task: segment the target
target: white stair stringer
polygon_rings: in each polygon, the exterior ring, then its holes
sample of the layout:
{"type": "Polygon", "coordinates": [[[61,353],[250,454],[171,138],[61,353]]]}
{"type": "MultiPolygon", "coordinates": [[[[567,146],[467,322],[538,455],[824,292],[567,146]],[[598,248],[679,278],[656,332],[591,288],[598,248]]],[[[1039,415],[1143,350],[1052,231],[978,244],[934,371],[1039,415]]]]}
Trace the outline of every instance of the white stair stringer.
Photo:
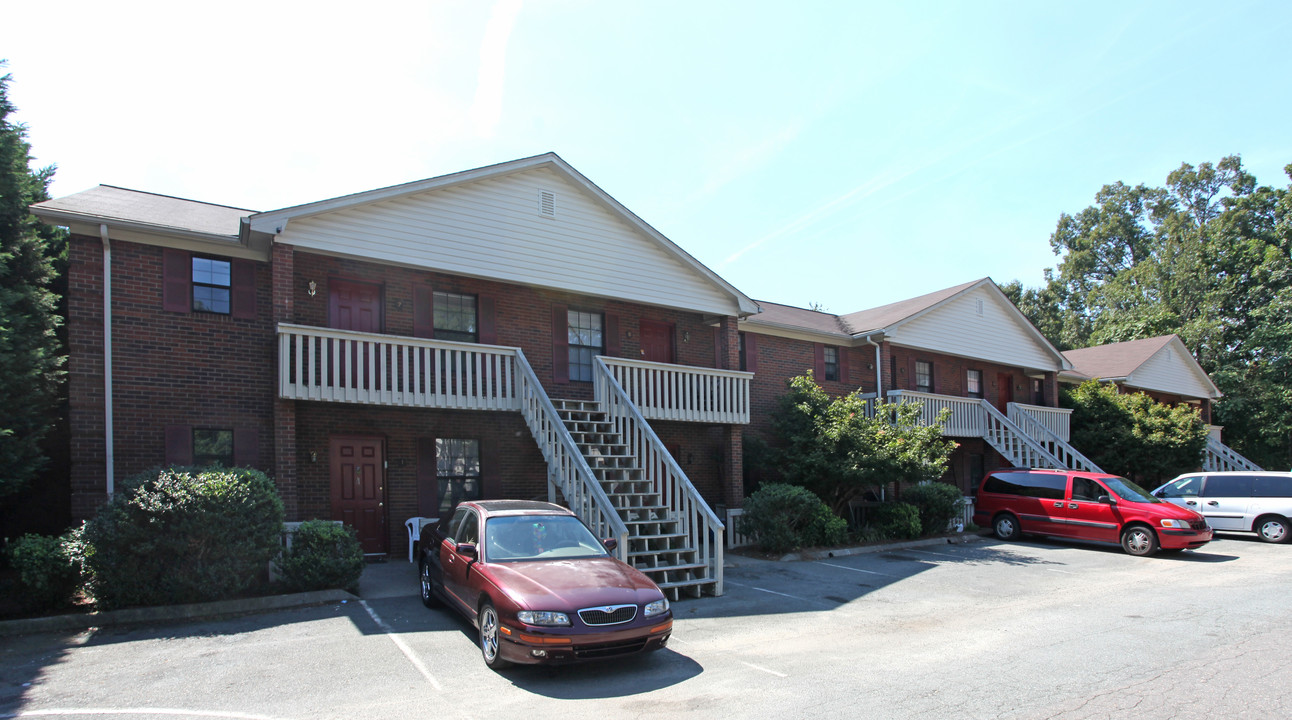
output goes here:
{"type": "Polygon", "coordinates": [[[701,561],[684,519],[670,509],[647,471],[596,401],[554,399],[554,404],[567,429],[628,531],[627,562],[653,579],[672,600],[677,600],[682,592],[697,598],[706,590],[714,593],[716,581],[708,563],[701,561]]]}
{"type": "Polygon", "coordinates": [[[1028,435],[1053,456],[1060,463],[1059,468],[1082,470],[1094,473],[1104,473],[1102,469],[1048,428],[1037,418],[1025,409],[1011,404],[1010,411],[1010,419],[1020,430],[1028,435]]]}
{"type": "Polygon", "coordinates": [[[1062,461],[1038,442],[1022,430],[986,400],[982,399],[979,406],[984,410],[983,425],[983,438],[1015,467],[1066,469],[1062,461]]]}
{"type": "Polygon", "coordinates": [[[1237,471],[1260,472],[1262,468],[1213,437],[1208,436],[1203,459],[1203,470],[1210,472],[1237,471]]]}

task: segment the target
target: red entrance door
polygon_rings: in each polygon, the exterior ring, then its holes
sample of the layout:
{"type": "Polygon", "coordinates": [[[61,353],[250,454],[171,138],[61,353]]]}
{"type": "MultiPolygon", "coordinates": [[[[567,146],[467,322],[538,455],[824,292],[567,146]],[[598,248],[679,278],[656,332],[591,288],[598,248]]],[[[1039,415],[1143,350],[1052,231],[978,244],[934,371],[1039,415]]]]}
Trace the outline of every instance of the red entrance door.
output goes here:
{"type": "Polygon", "coordinates": [[[1005,373],[998,373],[997,378],[998,398],[997,409],[1006,414],[1008,410],[1007,406],[1009,402],[1013,402],[1013,380],[1012,375],[1005,373]]]}
{"type": "Polygon", "coordinates": [[[386,514],[384,507],[384,444],[381,438],[332,436],[330,440],[330,462],[332,518],[354,528],[365,553],[386,554],[387,548],[386,514]]]}
{"type": "Polygon", "coordinates": [[[640,324],[642,360],[664,363],[675,363],[674,338],[674,332],[673,325],[668,323],[646,320],[640,320],[640,324]]]}
{"type": "MultiPolygon", "coordinates": [[[[381,285],[329,279],[329,326],[336,329],[375,333],[382,332],[382,318],[381,285]]],[[[347,373],[342,367],[345,386],[353,388],[367,388],[371,385],[372,369],[365,367],[368,359],[367,343],[347,342],[349,349],[346,365],[350,368],[347,373]]],[[[329,365],[328,376],[332,378],[332,369],[329,365]]]]}

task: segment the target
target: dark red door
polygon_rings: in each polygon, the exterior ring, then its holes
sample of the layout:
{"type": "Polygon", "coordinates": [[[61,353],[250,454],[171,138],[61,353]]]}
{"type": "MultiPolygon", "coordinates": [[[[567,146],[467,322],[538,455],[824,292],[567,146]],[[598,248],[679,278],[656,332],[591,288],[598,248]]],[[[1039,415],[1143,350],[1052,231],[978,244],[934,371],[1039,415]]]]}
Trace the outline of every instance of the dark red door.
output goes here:
{"type": "MultiPolygon", "coordinates": [[[[382,332],[382,306],[380,285],[333,279],[329,279],[329,328],[375,333],[382,332]]],[[[368,343],[348,342],[349,352],[343,352],[349,371],[345,373],[344,385],[353,388],[368,388],[373,374],[366,366],[368,343]]],[[[328,367],[328,378],[332,377],[332,366],[328,367]]]]}
{"type": "Polygon", "coordinates": [[[997,376],[998,399],[997,408],[1001,413],[1007,413],[1007,407],[1008,403],[1013,402],[1013,379],[1012,375],[1004,373],[998,373],[997,376]]]}
{"type": "Polygon", "coordinates": [[[642,360],[664,363],[675,363],[674,340],[674,329],[672,324],[641,319],[640,324],[642,360]]]}
{"type": "Polygon", "coordinates": [[[387,531],[384,504],[384,442],[381,438],[334,436],[330,438],[330,463],[332,519],[341,521],[355,530],[365,553],[385,554],[387,550],[387,531]]]}

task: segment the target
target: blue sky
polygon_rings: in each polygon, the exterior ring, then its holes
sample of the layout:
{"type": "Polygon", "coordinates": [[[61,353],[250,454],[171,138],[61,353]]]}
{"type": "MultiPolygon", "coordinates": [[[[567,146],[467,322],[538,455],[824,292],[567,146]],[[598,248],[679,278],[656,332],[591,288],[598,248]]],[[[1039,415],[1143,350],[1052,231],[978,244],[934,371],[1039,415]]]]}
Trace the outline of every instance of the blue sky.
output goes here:
{"type": "Polygon", "coordinates": [[[73,1],[22,4],[6,10],[0,47],[13,79],[9,89],[39,165],[56,164],[55,197],[106,184],[259,210],[268,210],[554,151],[640,217],[755,299],[848,313],[986,276],[1037,285],[1056,260],[1047,242],[1061,212],[1079,212],[1111,181],[1162,185],[1169,170],[1238,153],[1262,184],[1288,185],[1282,169],[1292,157],[1292,2],[759,2],[536,0],[307,3],[233,0],[217,4],[73,1]]]}

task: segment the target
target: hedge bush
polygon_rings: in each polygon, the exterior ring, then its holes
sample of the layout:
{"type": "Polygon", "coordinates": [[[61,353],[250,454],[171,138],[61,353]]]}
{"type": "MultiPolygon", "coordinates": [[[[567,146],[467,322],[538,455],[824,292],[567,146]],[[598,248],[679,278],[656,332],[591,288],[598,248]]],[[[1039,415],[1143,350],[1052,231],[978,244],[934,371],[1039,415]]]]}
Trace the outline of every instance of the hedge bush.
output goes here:
{"type": "Polygon", "coordinates": [[[933,534],[944,532],[952,520],[960,516],[960,511],[964,501],[963,496],[958,488],[947,483],[928,481],[909,487],[902,492],[902,500],[917,507],[922,533],[933,534]]]}
{"type": "Polygon", "coordinates": [[[128,478],[113,499],[85,526],[85,541],[91,546],[86,565],[94,600],[102,608],[197,602],[224,599],[244,594],[266,576],[269,562],[278,555],[284,511],[272,479],[254,469],[213,467],[200,469],[169,468],[128,478]]]}
{"type": "Polygon", "coordinates": [[[884,537],[895,539],[914,539],[921,536],[922,527],[918,509],[914,505],[904,502],[898,502],[879,506],[875,511],[873,524],[884,537]]]}
{"type": "Polygon", "coordinates": [[[786,484],[766,484],[745,500],[738,529],[740,533],[755,537],[760,548],[769,552],[784,552],[803,547],[839,545],[847,540],[846,522],[833,514],[829,508],[821,499],[805,488],[786,484]]]}
{"type": "Polygon", "coordinates": [[[70,606],[82,583],[82,559],[81,527],[57,537],[28,534],[6,543],[5,551],[10,565],[17,573],[17,593],[24,609],[35,611],[56,610],[70,606]]]}
{"type": "Polygon", "coordinates": [[[321,520],[311,520],[302,523],[293,535],[290,550],[284,552],[278,563],[278,568],[288,589],[299,592],[329,589],[340,589],[357,592],[359,580],[365,566],[363,551],[353,528],[321,520]]]}

